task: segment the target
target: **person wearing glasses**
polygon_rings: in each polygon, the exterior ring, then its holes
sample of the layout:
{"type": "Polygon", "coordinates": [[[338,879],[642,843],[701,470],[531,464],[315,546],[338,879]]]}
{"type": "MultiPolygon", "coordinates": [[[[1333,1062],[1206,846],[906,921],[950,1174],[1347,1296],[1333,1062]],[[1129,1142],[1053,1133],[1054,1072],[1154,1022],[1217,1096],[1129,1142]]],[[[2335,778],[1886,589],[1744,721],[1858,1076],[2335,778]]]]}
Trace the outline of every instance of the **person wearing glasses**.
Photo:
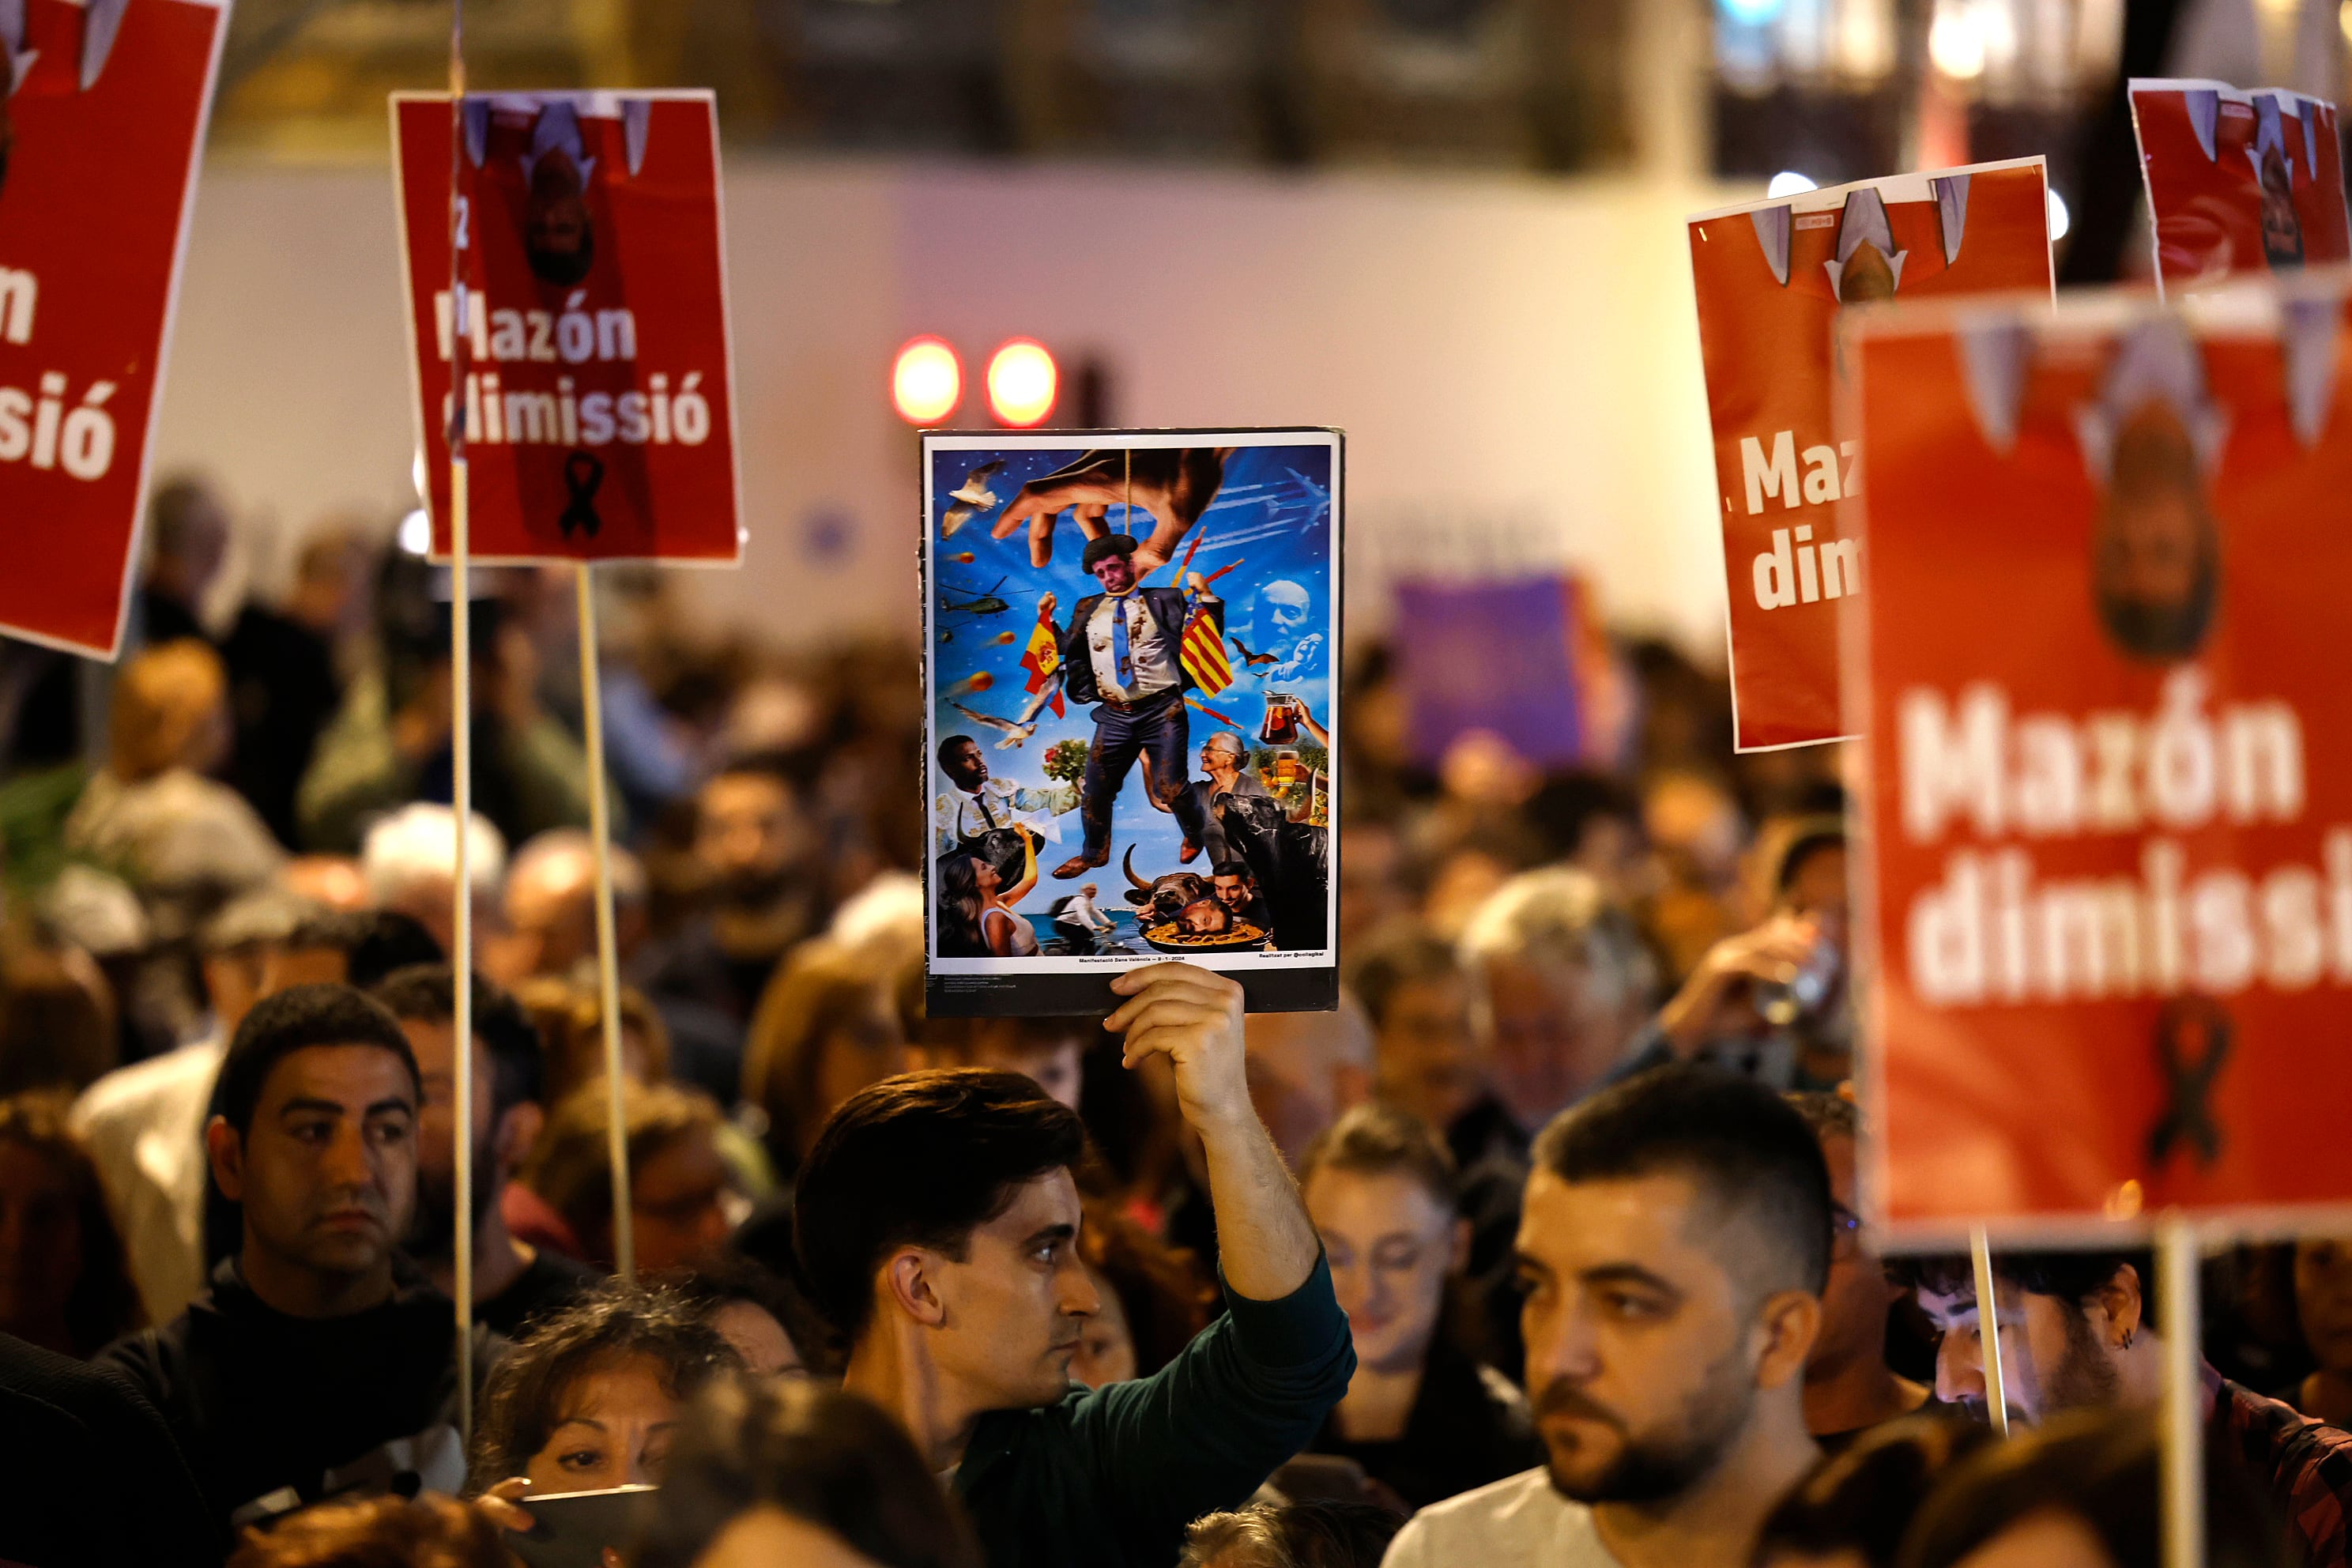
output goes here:
{"type": "Polygon", "coordinates": [[[1808,1428],[1824,1452],[1838,1452],[1868,1429],[1920,1409],[1930,1398],[1927,1387],[1899,1376],[1888,1363],[1885,1346],[1889,1311],[1906,1295],[1869,1245],[1855,1206],[1858,1116],[1854,1103],[1837,1093],[1802,1093],[1788,1097],[1819,1140],[1831,1177],[1832,1247],[1820,1331],[1805,1366],[1803,1401],[1808,1428]]]}

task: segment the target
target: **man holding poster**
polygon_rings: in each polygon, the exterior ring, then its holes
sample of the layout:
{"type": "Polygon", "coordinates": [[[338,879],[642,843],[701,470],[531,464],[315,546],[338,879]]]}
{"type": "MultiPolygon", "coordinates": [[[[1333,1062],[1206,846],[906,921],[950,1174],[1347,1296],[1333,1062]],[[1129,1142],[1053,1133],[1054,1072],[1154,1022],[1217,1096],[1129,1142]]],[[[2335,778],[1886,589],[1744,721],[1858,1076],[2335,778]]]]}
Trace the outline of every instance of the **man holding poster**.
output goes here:
{"type": "Polygon", "coordinates": [[[0,571],[0,632],[69,650],[111,658],[120,643],[198,153],[225,24],[226,0],[6,0],[0,4],[0,518],[11,522],[6,571],[0,571]]]}
{"type": "Polygon", "coordinates": [[[394,95],[394,116],[420,437],[426,453],[436,555],[449,551],[449,430],[461,413],[466,426],[471,552],[485,561],[650,559],[730,565],[739,558],[740,524],[713,99],[698,92],[469,95],[457,116],[463,138],[456,240],[465,287],[466,378],[454,386],[461,323],[451,280],[451,118],[446,96],[394,95]]]}
{"type": "Polygon", "coordinates": [[[2053,287],[2042,163],[2040,158],[1873,181],[1703,214],[1689,222],[1691,254],[1715,449],[1727,569],[1736,746],[1743,752],[1818,743],[1843,736],[1836,662],[1840,614],[1864,592],[1860,531],[1840,515],[1839,504],[1861,481],[1856,448],[1832,431],[1834,323],[1846,307],[1874,301],[2053,287]]]}
{"type": "Polygon", "coordinates": [[[1865,1033],[1883,1167],[1872,1184],[1895,1228],[1925,1237],[1994,1217],[2047,1228],[2160,1209],[2286,1212],[2343,1202],[2348,1192],[2333,1150],[2352,1110],[2352,1081],[2318,1065],[2352,1004],[2352,722],[2339,672],[2352,650],[2342,602],[2352,551],[2336,521],[2352,470],[2341,283],[2305,282],[2293,295],[2231,298],[2181,315],[2106,300],[2053,318],[2037,310],[1908,310],[1857,325],[1853,431],[1869,446],[1874,574],[1853,679],[1870,750],[1864,846],[1877,972],[1865,1033]]]}

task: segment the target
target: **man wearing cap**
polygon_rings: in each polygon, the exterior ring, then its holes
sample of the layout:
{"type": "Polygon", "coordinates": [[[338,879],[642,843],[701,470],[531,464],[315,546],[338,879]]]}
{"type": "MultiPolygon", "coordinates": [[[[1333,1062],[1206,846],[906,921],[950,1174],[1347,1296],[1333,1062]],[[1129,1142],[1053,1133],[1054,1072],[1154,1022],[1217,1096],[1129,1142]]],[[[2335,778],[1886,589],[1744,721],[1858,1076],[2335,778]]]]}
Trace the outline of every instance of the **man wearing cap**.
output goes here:
{"type": "MultiPolygon", "coordinates": [[[[1092,705],[1096,731],[1081,781],[1082,849],[1054,870],[1055,879],[1070,879],[1109,862],[1113,805],[1136,759],[1144,759],[1148,787],[1177,818],[1188,847],[1202,843],[1206,823],[1188,784],[1189,722],[1183,691],[1193,684],[1179,655],[1188,610],[1187,595],[1174,587],[1140,587],[1135,567],[1136,540],[1125,534],[1108,533],[1087,542],[1081,564],[1102,585],[1103,593],[1080,598],[1060,639],[1066,696],[1075,702],[1092,705]]],[[[1224,604],[1203,588],[1192,597],[1223,633],[1224,604]]]]}

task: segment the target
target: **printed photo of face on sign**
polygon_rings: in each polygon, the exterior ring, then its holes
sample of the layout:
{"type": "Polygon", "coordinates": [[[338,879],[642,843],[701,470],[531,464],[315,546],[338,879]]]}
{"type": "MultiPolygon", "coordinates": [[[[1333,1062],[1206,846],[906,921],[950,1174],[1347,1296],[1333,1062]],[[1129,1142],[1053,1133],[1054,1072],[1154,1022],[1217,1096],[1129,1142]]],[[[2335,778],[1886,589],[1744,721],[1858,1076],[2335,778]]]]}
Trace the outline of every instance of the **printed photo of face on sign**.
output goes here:
{"type": "Polygon", "coordinates": [[[1337,656],[1339,441],[1327,432],[1301,431],[1195,436],[926,437],[928,629],[934,1006],[944,1012],[1079,1011],[1101,1005],[1103,967],[1177,955],[1241,973],[1257,1010],[1329,1005],[1337,656]]]}
{"type": "Polygon", "coordinates": [[[2237,274],[2286,271],[2352,260],[2352,218],[2347,218],[2336,106],[2326,101],[2278,89],[2241,91],[2216,81],[2134,79],[2129,92],[2149,206],[2159,282],[2166,288],[2202,285],[2237,274]]]}
{"type": "Polygon", "coordinates": [[[2330,1153],[2352,1089],[2329,1061],[2352,995],[2352,706],[2339,675],[2352,651],[2342,600],[2352,561],[2336,500],[2352,482],[2343,284],[2313,278],[2285,291],[2168,312],[2154,306],[1904,310],[1860,323],[1845,343],[1860,366],[1846,423],[1869,449],[1873,591],[1850,669],[1870,757],[1861,803],[1874,969],[1863,1045],[1885,1166],[1873,1184],[1896,1229],[1993,1221],[2018,1232],[2181,1207],[2244,1213],[2352,1197],[2330,1153]]]}
{"type": "Polygon", "coordinates": [[[427,449],[437,552],[446,552],[449,432],[462,423],[467,447],[472,551],[487,560],[652,559],[732,563],[740,550],[714,109],[707,93],[471,95],[462,102],[457,256],[469,287],[462,335],[450,279],[449,110],[446,99],[403,96],[394,101],[422,435],[427,449]],[[467,362],[461,381],[456,373],[461,335],[467,362]]]}
{"type": "Polygon", "coordinates": [[[1832,395],[1845,366],[1834,342],[1837,325],[1853,308],[1974,293],[2052,289],[2047,189],[2039,158],[1898,176],[1740,205],[1691,218],[1688,232],[1723,530],[1736,749],[1746,752],[1826,742],[1846,735],[1839,678],[1840,624],[1867,591],[1864,540],[1839,510],[1862,479],[1858,447],[1833,430],[1832,395]]]}

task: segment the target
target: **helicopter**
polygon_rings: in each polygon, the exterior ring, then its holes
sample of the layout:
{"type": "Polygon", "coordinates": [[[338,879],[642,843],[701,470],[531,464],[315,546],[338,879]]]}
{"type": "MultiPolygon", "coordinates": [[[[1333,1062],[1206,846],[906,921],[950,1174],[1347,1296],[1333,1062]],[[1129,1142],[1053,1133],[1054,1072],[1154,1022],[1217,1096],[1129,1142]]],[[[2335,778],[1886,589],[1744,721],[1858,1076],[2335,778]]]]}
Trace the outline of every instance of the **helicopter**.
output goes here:
{"type": "Polygon", "coordinates": [[[939,596],[938,619],[952,616],[989,616],[1004,614],[1010,609],[1009,602],[998,594],[1007,578],[1002,577],[985,592],[978,594],[943,583],[939,596]]]}

